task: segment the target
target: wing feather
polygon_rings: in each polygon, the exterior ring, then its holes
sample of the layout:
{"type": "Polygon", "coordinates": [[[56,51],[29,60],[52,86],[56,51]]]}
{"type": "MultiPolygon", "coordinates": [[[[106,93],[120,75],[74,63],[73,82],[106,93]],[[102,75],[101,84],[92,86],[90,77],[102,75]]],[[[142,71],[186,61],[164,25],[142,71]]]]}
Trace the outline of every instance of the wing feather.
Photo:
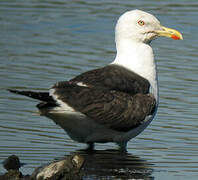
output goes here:
{"type": "Polygon", "coordinates": [[[82,113],[86,115],[86,116],[100,124],[104,125],[109,128],[116,130],[123,131],[127,131],[141,124],[145,117],[153,113],[156,104],[154,96],[151,94],[143,94],[139,93],[132,96],[124,92],[117,91],[100,88],[94,88],[79,86],[74,83],[68,82],[69,83],[63,82],[59,83],[61,84],[56,84],[53,88],[54,96],[59,100],[67,104],[77,111],[82,113]]]}
{"type": "Polygon", "coordinates": [[[126,69],[126,68],[116,65],[109,65],[102,68],[97,69],[89,71],[86,72],[81,74],[70,80],[70,82],[79,83],[86,85],[90,87],[99,87],[101,88],[115,90],[125,92],[131,94],[142,93],[144,94],[149,92],[149,89],[150,85],[149,81],[143,78],[137,74],[126,69]]]}

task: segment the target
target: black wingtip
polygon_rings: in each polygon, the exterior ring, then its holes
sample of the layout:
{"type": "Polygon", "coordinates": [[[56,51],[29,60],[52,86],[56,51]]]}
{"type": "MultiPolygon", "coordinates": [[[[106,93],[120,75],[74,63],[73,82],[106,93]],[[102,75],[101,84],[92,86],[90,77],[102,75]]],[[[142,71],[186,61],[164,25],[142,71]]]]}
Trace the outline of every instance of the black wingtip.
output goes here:
{"type": "Polygon", "coordinates": [[[49,92],[42,92],[26,91],[22,91],[10,89],[6,89],[10,92],[16,94],[25,96],[35,99],[46,102],[54,102],[53,98],[50,96],[49,97],[49,92]]]}
{"type": "Polygon", "coordinates": [[[19,94],[20,91],[15,90],[11,89],[8,89],[6,90],[12,93],[19,94]]]}
{"type": "Polygon", "coordinates": [[[33,93],[35,92],[27,91],[18,91],[20,90],[7,89],[8,91],[15,94],[22,95],[30,97],[32,97],[32,93],[33,93]]]}

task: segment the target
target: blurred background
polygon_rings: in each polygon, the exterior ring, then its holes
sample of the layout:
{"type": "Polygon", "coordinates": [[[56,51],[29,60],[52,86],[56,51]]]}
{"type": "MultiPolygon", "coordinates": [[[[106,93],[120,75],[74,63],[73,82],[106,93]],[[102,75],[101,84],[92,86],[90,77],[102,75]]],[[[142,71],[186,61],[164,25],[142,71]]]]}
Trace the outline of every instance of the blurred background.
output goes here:
{"type": "MultiPolygon", "coordinates": [[[[85,156],[90,160],[85,169],[83,179],[126,179],[131,178],[138,179],[142,178],[159,179],[197,179],[198,173],[198,135],[197,131],[198,125],[197,97],[198,61],[197,45],[198,39],[198,0],[183,0],[177,1],[165,0],[161,1],[149,0],[145,1],[133,0],[75,0],[0,0],[0,7],[0,161],[13,154],[18,155],[23,163],[27,164],[21,168],[22,174],[31,174],[34,168],[58,158],[68,155],[86,147],[84,144],[76,143],[69,138],[64,131],[48,119],[35,114],[37,101],[9,93],[5,89],[12,88],[30,90],[47,90],[57,81],[67,80],[85,71],[104,66],[115,59],[114,28],[117,20],[126,10],[139,9],[149,12],[156,16],[164,26],[177,29],[183,34],[184,40],[180,41],[164,38],[159,38],[152,43],[158,68],[160,95],[160,103],[157,116],[146,130],[128,143],[128,154],[122,155],[113,151],[106,151],[106,149],[117,149],[116,145],[110,143],[106,144],[97,144],[95,154],[85,156]]],[[[0,173],[6,172],[0,164],[0,173]]]]}

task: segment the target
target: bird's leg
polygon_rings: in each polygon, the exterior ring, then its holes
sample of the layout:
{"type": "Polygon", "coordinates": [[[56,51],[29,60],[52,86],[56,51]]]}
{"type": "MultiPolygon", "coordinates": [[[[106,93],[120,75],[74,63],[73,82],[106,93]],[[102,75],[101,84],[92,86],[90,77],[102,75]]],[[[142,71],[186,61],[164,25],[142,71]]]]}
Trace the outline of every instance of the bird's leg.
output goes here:
{"type": "Polygon", "coordinates": [[[127,151],[127,142],[121,142],[117,143],[119,147],[119,151],[122,153],[128,152],[127,151]]]}
{"type": "Polygon", "coordinates": [[[92,142],[87,143],[87,145],[88,145],[86,149],[88,151],[93,151],[94,149],[94,143],[92,142]]]}

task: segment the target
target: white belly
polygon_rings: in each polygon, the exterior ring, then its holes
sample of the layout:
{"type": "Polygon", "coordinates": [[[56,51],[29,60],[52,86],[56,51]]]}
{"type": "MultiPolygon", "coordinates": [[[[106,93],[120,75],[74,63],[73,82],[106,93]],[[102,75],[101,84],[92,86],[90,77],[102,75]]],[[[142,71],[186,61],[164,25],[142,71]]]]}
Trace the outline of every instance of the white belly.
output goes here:
{"type": "Polygon", "coordinates": [[[99,143],[114,142],[118,144],[129,141],[129,140],[133,138],[139,134],[149,125],[152,120],[154,116],[155,115],[149,116],[147,116],[144,122],[139,126],[127,132],[123,132],[117,131],[107,128],[106,127],[95,122],[95,121],[88,118],[84,115],[80,113],[71,113],[67,114],[63,113],[48,113],[44,115],[51,119],[57,124],[64,129],[71,138],[76,141],[84,143],[97,142],[99,143]]]}

